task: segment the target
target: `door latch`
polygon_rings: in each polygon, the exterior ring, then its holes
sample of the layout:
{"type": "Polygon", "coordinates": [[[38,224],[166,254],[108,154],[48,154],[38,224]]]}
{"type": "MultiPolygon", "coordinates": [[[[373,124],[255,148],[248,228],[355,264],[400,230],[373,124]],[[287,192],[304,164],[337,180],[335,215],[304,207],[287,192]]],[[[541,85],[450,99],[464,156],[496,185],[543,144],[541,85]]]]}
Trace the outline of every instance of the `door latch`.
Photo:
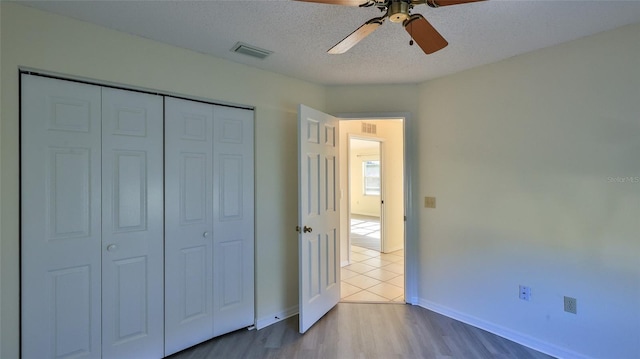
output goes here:
{"type": "MultiPolygon", "coordinates": [[[[308,233],[312,232],[312,228],[307,226],[304,226],[302,229],[303,233],[308,233]]],[[[300,226],[296,226],[295,231],[296,229],[296,232],[300,233],[301,229],[300,226]]]]}

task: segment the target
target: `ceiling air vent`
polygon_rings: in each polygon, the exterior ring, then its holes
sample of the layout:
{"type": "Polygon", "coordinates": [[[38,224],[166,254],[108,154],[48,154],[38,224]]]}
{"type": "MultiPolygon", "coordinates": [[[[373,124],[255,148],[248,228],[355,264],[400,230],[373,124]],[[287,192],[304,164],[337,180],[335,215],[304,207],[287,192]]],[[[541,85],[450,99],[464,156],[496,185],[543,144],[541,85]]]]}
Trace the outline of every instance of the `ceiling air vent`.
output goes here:
{"type": "Polygon", "coordinates": [[[231,50],[231,51],[249,56],[260,59],[264,59],[274,52],[267,50],[263,49],[250,45],[241,42],[237,42],[231,50]]]}
{"type": "Polygon", "coordinates": [[[373,134],[375,135],[377,132],[377,128],[376,124],[363,122],[361,124],[362,126],[361,131],[362,133],[373,134]]]}

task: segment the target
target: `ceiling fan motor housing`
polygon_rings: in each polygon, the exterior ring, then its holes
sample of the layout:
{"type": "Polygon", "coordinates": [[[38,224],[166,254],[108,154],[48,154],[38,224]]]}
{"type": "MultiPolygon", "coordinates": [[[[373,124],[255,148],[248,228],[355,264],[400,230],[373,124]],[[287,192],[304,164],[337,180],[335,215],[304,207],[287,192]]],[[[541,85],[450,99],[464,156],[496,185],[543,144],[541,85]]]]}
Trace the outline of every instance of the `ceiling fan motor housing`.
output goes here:
{"type": "Polygon", "coordinates": [[[388,15],[390,21],[396,23],[401,23],[410,17],[409,12],[411,7],[409,2],[401,0],[392,0],[389,6],[388,15]]]}

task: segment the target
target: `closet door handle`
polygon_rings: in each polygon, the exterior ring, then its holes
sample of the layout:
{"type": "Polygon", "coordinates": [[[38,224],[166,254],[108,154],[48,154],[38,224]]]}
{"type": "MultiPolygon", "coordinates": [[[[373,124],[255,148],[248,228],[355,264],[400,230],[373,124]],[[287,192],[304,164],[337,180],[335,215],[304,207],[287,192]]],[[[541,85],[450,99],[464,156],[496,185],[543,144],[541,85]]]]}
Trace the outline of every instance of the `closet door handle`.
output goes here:
{"type": "Polygon", "coordinates": [[[111,244],[106,247],[106,250],[110,252],[114,252],[117,251],[118,247],[116,244],[111,244]]]}
{"type": "Polygon", "coordinates": [[[303,232],[305,233],[309,233],[312,232],[312,228],[307,226],[304,226],[303,228],[303,232]]]}
{"type": "Polygon", "coordinates": [[[203,238],[208,238],[209,232],[207,231],[206,230],[203,234],[203,238]]]}

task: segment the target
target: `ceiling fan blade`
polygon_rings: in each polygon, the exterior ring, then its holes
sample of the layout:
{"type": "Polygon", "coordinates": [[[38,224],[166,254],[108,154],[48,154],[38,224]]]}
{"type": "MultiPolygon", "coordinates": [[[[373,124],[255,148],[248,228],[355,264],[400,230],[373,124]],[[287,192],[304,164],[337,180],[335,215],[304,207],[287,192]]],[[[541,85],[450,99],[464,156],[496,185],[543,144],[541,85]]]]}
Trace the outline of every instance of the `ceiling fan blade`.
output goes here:
{"type": "Polygon", "coordinates": [[[381,17],[377,18],[374,18],[368,21],[330,49],[327,52],[330,54],[340,54],[344,53],[373,32],[375,30],[385,21],[385,17],[381,17]]]}
{"type": "Polygon", "coordinates": [[[405,30],[409,33],[412,38],[426,54],[431,54],[442,49],[448,45],[448,43],[432,25],[420,14],[414,14],[403,23],[405,30]]]}
{"type": "Polygon", "coordinates": [[[420,4],[424,3],[433,8],[435,8],[443,6],[448,6],[476,2],[483,1],[487,1],[485,0],[412,0],[413,5],[414,4],[420,4]]]}
{"type": "Polygon", "coordinates": [[[370,1],[366,0],[295,0],[293,1],[320,3],[334,5],[356,6],[363,6],[365,5],[370,1]]]}

